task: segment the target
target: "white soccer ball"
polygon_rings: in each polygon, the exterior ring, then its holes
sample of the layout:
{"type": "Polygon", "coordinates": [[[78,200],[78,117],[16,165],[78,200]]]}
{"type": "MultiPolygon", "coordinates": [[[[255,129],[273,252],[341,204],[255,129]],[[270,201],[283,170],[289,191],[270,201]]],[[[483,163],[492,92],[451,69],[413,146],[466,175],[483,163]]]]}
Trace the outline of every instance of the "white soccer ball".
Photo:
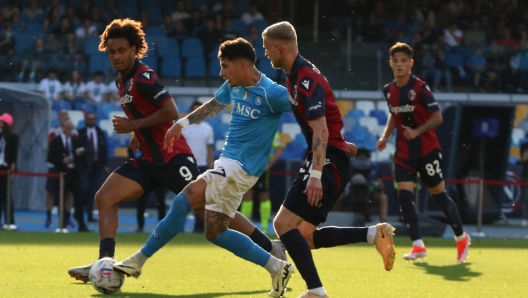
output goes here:
{"type": "Polygon", "coordinates": [[[117,262],[111,258],[102,258],[93,264],[90,270],[89,274],[89,278],[92,285],[98,292],[105,294],[111,294],[119,290],[123,284],[125,277],[124,275],[113,270],[112,265],[117,262]]]}

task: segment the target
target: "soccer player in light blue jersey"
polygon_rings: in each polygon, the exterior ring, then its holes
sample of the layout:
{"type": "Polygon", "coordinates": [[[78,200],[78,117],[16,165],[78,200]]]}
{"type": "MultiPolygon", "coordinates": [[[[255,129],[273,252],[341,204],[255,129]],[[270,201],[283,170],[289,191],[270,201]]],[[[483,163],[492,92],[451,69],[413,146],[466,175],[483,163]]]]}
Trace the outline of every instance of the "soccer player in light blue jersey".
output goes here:
{"type": "Polygon", "coordinates": [[[275,257],[259,246],[249,236],[255,227],[244,218],[235,217],[236,211],[240,204],[243,196],[256,182],[265,169],[272,144],[280,123],[282,112],[291,111],[287,90],[268,78],[255,67],[256,56],[254,48],[245,39],[238,39],[224,42],[219,48],[218,57],[221,67],[220,76],[227,80],[218,90],[212,99],[190,114],[176,122],[168,131],[165,138],[165,146],[170,153],[173,141],[179,138],[183,129],[190,124],[205,120],[217,114],[228,105],[232,104],[232,114],[224,148],[220,157],[214,164],[214,169],[208,170],[186,186],[175,198],[167,215],[157,226],[143,247],[131,257],[113,265],[115,270],[134,277],[139,276],[142,267],[148,258],[172,239],[183,228],[187,215],[191,209],[200,209],[205,207],[205,237],[214,244],[226,249],[244,259],[264,267],[272,277],[272,289],[269,296],[278,297],[282,295],[294,270],[291,264],[275,257]],[[235,226],[237,231],[227,228],[235,226]]]}

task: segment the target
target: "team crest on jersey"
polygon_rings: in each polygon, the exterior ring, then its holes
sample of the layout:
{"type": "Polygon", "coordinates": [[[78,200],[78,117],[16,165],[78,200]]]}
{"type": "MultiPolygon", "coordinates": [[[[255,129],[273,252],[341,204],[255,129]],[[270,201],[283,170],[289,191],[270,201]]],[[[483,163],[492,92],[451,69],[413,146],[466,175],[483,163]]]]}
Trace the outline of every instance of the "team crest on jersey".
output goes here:
{"type": "Polygon", "coordinates": [[[413,90],[415,89],[411,89],[408,93],[408,97],[410,101],[413,101],[415,99],[416,95],[415,91],[413,90]]]}
{"type": "Polygon", "coordinates": [[[131,79],[126,83],[126,87],[127,91],[131,91],[133,87],[133,79],[131,79]]]}
{"type": "Polygon", "coordinates": [[[260,96],[256,96],[254,101],[255,105],[260,106],[262,103],[262,98],[260,96]]]}

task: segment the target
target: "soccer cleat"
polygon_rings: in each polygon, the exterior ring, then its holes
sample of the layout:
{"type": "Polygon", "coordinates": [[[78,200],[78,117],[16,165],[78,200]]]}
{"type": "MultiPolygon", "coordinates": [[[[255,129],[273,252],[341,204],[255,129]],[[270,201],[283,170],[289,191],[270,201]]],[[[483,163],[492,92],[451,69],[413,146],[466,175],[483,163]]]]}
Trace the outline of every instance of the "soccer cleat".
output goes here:
{"type": "Polygon", "coordinates": [[[142,266],[139,263],[134,256],[132,256],[120,262],[115,263],[114,262],[113,267],[115,271],[126,275],[130,277],[131,276],[135,278],[138,278],[141,273],[142,266]]]}
{"type": "Polygon", "coordinates": [[[292,275],[295,271],[293,265],[285,261],[281,261],[282,265],[280,270],[276,274],[272,275],[272,290],[268,294],[268,296],[275,297],[280,297],[283,295],[289,280],[292,275]]]}
{"type": "Polygon", "coordinates": [[[388,271],[392,270],[395,259],[396,252],[394,244],[393,239],[395,228],[387,223],[381,223],[376,225],[376,234],[374,240],[374,244],[376,248],[381,255],[382,256],[385,268],[388,271]]]}
{"type": "Polygon", "coordinates": [[[404,254],[403,259],[413,261],[420,258],[424,258],[427,256],[427,252],[425,247],[417,246],[413,246],[412,250],[408,254],[404,254]]]}
{"type": "Polygon", "coordinates": [[[86,266],[74,267],[69,269],[68,272],[69,275],[77,280],[80,280],[84,282],[85,283],[89,281],[89,273],[92,266],[92,264],[86,266]]]}
{"type": "Polygon", "coordinates": [[[307,292],[297,298],[329,298],[329,296],[327,294],[323,296],[315,294],[316,293],[307,292]]]}
{"type": "Polygon", "coordinates": [[[464,232],[465,236],[465,238],[464,239],[460,241],[456,241],[458,253],[457,254],[457,262],[461,263],[465,261],[467,259],[469,246],[471,243],[471,238],[468,234],[464,232]]]}
{"type": "Polygon", "coordinates": [[[285,261],[287,261],[287,258],[286,249],[281,240],[272,240],[272,249],[270,253],[270,254],[278,259],[285,261]]]}

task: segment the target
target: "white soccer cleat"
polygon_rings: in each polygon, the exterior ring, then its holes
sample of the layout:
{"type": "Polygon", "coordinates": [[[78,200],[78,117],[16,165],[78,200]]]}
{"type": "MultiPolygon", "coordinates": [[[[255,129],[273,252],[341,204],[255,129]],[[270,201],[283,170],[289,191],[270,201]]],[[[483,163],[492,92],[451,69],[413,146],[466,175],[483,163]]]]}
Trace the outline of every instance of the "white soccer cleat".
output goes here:
{"type": "Polygon", "coordinates": [[[89,273],[92,266],[92,264],[84,266],[70,268],[68,271],[68,273],[69,275],[77,280],[80,280],[86,283],[89,281],[89,273]]]}
{"type": "Polygon", "coordinates": [[[282,265],[280,270],[276,274],[272,275],[272,290],[268,294],[268,296],[275,297],[280,297],[283,295],[289,280],[292,275],[295,271],[293,265],[285,261],[281,261],[282,265]]]}
{"type": "Polygon", "coordinates": [[[142,266],[139,263],[134,256],[132,256],[120,262],[118,262],[114,264],[113,265],[114,270],[118,272],[126,275],[130,277],[131,276],[135,278],[138,278],[141,273],[142,266]]]}
{"type": "Polygon", "coordinates": [[[287,258],[286,249],[281,240],[272,240],[272,249],[270,253],[270,254],[278,259],[285,261],[287,261],[287,258]]]}
{"type": "Polygon", "coordinates": [[[417,259],[419,259],[427,257],[427,252],[425,247],[417,246],[413,246],[412,250],[407,254],[404,254],[403,257],[405,260],[414,261],[417,259]]]}

